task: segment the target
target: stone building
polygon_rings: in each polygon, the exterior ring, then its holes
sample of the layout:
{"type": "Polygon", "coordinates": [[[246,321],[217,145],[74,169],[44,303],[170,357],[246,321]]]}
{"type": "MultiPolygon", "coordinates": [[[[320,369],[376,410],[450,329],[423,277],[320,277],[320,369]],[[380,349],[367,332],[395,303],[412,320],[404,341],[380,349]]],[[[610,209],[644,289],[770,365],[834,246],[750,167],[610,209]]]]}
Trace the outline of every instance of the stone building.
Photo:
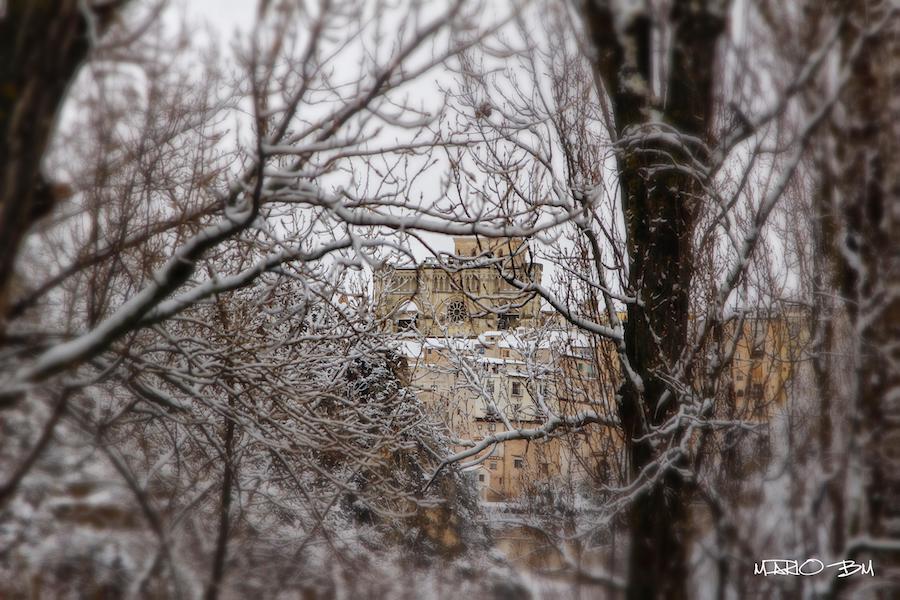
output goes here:
{"type": "Polygon", "coordinates": [[[540,283],[543,266],[534,261],[526,243],[517,238],[486,240],[470,237],[456,237],[454,253],[438,259],[429,259],[419,265],[399,266],[384,269],[375,274],[375,297],[379,317],[385,319],[389,330],[397,332],[413,328],[422,335],[475,337],[484,331],[513,329],[518,326],[533,327],[540,322],[540,299],[533,293],[523,293],[508,280],[540,283]]]}
{"type": "MultiPolygon", "coordinates": [[[[437,419],[446,424],[455,437],[477,443],[490,435],[512,429],[533,429],[542,426],[548,412],[558,415],[572,415],[586,410],[611,415],[614,408],[612,393],[615,379],[607,364],[599,364],[589,337],[558,329],[520,327],[515,330],[487,331],[475,337],[407,337],[399,343],[410,370],[410,383],[437,419]]],[[[483,499],[494,501],[514,498],[528,487],[561,475],[572,475],[584,459],[601,464],[600,449],[610,447],[596,443],[600,438],[609,435],[609,431],[591,430],[594,442],[581,444],[578,436],[514,440],[489,448],[467,462],[483,499]]],[[[460,445],[454,448],[459,452],[467,447],[460,445]]]]}
{"type": "MultiPolygon", "coordinates": [[[[540,283],[541,265],[533,261],[526,243],[518,239],[490,240],[454,237],[454,253],[415,266],[386,268],[375,276],[375,310],[385,329],[394,334],[409,367],[410,383],[437,419],[444,422],[457,439],[478,442],[495,433],[513,429],[533,429],[542,426],[548,411],[559,416],[587,411],[616,421],[615,392],[619,382],[619,365],[613,345],[573,329],[563,321],[542,313],[540,299],[509,282],[540,283]]],[[[489,448],[463,463],[476,481],[483,499],[491,501],[514,499],[530,486],[561,476],[576,478],[590,475],[611,482],[624,473],[621,432],[612,427],[596,425],[562,436],[530,440],[512,440],[489,448]]],[[[723,329],[720,350],[733,355],[725,382],[728,390],[714,392],[723,396],[719,417],[744,421],[765,421],[785,401],[804,343],[802,316],[754,312],[723,329]]]]}

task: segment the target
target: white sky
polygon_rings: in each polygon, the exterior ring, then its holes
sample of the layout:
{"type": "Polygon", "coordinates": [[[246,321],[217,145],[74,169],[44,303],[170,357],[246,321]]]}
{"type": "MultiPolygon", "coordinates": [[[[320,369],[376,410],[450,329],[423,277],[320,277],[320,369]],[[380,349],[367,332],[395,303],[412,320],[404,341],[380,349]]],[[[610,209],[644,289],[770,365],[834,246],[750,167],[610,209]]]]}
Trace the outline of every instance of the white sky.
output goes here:
{"type": "MultiPolygon", "coordinates": [[[[232,39],[236,32],[246,32],[254,25],[259,0],[171,0],[168,18],[175,20],[185,14],[192,23],[206,23],[220,35],[218,41],[223,51],[228,52],[228,40],[232,39]]],[[[421,235],[437,250],[453,251],[452,239],[444,235],[426,233],[421,235]]],[[[413,239],[413,252],[420,261],[431,253],[413,239]]],[[[432,78],[423,78],[429,82],[421,87],[430,89],[415,90],[426,94],[434,93],[431,85],[436,78],[441,78],[439,74],[432,78]]],[[[439,185],[435,180],[434,185],[439,185]]]]}
{"type": "Polygon", "coordinates": [[[252,25],[258,0],[176,0],[170,10],[178,11],[186,10],[188,16],[192,19],[207,21],[224,35],[230,35],[236,29],[244,29],[252,25]]]}

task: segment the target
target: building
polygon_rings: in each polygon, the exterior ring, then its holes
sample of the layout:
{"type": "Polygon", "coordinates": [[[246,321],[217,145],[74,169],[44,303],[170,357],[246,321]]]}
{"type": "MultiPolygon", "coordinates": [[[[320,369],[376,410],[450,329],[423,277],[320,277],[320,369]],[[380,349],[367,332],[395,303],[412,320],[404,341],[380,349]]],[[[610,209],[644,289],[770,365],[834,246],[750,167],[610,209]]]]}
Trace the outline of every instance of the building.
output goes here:
{"type": "MultiPolygon", "coordinates": [[[[410,383],[436,418],[447,425],[456,438],[478,442],[495,433],[513,429],[533,429],[541,426],[549,412],[560,415],[572,415],[587,410],[609,415],[614,409],[611,384],[615,381],[610,372],[601,376],[589,337],[559,329],[519,327],[515,330],[487,331],[475,337],[407,337],[399,344],[410,371],[410,383]]],[[[529,486],[556,476],[571,474],[580,461],[573,454],[573,447],[582,452],[598,448],[597,444],[572,444],[576,436],[531,440],[512,440],[488,449],[469,461],[468,466],[485,500],[501,500],[516,497],[529,486]]],[[[464,450],[465,446],[459,445],[454,450],[464,450]]],[[[595,437],[606,433],[598,430],[595,437]]]]}
{"type": "Polygon", "coordinates": [[[804,349],[809,342],[805,313],[796,311],[756,312],[745,314],[738,325],[733,325],[728,332],[728,338],[734,340],[734,355],[731,362],[731,381],[734,391],[736,417],[759,422],[769,419],[773,409],[784,404],[788,396],[789,386],[793,381],[802,362],[804,349]],[[741,335],[734,335],[740,326],[741,335]]]}
{"type": "MultiPolygon", "coordinates": [[[[617,354],[612,344],[573,329],[563,321],[541,312],[540,297],[519,288],[532,282],[540,284],[541,264],[534,263],[526,243],[517,239],[485,241],[454,237],[454,253],[419,265],[384,269],[375,276],[376,313],[387,331],[395,333],[409,368],[411,385],[433,413],[460,440],[481,441],[492,434],[511,429],[539,428],[548,413],[571,415],[587,411],[616,420],[615,392],[620,381],[617,354]]],[[[749,312],[723,329],[718,351],[732,356],[724,392],[719,386],[712,392],[724,396],[721,418],[760,422],[769,418],[774,408],[784,403],[803,344],[802,317],[794,314],[749,312]]],[[[528,441],[514,440],[492,446],[464,465],[476,480],[485,501],[515,499],[530,486],[558,476],[579,477],[590,475],[611,482],[624,474],[621,433],[612,427],[592,426],[568,435],[528,441]]]]}
{"type": "Polygon", "coordinates": [[[419,265],[399,266],[383,269],[375,274],[375,295],[378,317],[385,320],[388,330],[398,332],[414,328],[418,333],[428,336],[476,337],[485,331],[514,329],[519,326],[533,327],[539,323],[541,316],[541,303],[537,294],[523,292],[509,282],[515,280],[525,283],[541,282],[542,265],[533,261],[531,253],[523,240],[516,238],[482,240],[472,237],[456,237],[454,254],[445,256],[440,260],[430,259],[419,265]]]}

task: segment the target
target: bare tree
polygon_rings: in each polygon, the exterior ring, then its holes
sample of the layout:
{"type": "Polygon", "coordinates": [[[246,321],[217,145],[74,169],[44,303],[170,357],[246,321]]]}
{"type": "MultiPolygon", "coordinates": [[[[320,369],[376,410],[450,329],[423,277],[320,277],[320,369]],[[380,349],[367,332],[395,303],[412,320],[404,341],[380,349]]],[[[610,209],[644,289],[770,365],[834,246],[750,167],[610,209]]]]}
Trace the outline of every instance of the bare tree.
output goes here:
{"type": "MultiPolygon", "coordinates": [[[[37,531],[56,522],[53,540],[91,524],[126,527],[112,567],[103,563],[104,543],[75,536],[76,548],[55,547],[35,562],[3,562],[42,574],[9,592],[60,589],[68,560],[85,560],[85,587],[109,584],[108,593],[218,597],[223,589],[300,589],[392,582],[370,561],[367,579],[348,576],[366,560],[365,543],[420,536],[406,551],[432,557],[450,535],[450,556],[467,544],[459,516],[420,490],[422,471],[441,454],[442,438],[402,386],[402,366],[391,359],[354,274],[378,262],[377,247],[395,245],[388,234],[422,218],[426,227],[446,226],[410,199],[437,143],[428,128],[442,110],[411,98],[407,90],[450,57],[482,40],[504,21],[476,27],[473,10],[460,1],[434,12],[417,2],[394,8],[366,3],[261,3],[246,41],[237,45],[233,78],[210,46],[201,65],[178,63],[179,54],[196,42],[188,29],[173,35],[157,20],[136,25],[110,4],[110,26],[72,35],[93,54],[70,98],[81,109],[57,131],[57,146],[43,164],[57,176],[65,174],[73,195],[34,230],[18,215],[8,223],[15,243],[3,257],[18,275],[4,278],[3,408],[26,424],[4,438],[3,519],[18,536],[4,551],[26,558],[37,531]],[[92,472],[121,481],[112,500],[92,481],[63,490],[66,518],[54,513],[53,502],[31,504],[43,473],[62,464],[77,474],[92,472]],[[272,579],[228,577],[234,568],[265,570],[272,579]],[[230,549],[239,538],[261,555],[235,555],[230,549]],[[142,528],[123,506],[137,505],[142,528]],[[25,513],[31,508],[41,514],[32,527],[25,513]],[[366,526],[392,532],[366,536],[366,526]]],[[[72,2],[72,27],[94,26],[95,6],[72,2]]],[[[16,4],[2,23],[16,32],[37,12],[16,4]]],[[[30,169],[42,163],[52,118],[41,138],[27,147],[30,169]]],[[[438,487],[464,505],[467,492],[449,472],[438,487]]],[[[69,80],[22,64],[65,88],[69,80]]],[[[55,114],[66,95],[61,90],[49,115],[55,114]]],[[[26,207],[4,199],[4,211],[26,207]]]]}
{"type": "MultiPolygon", "coordinates": [[[[871,36],[885,29],[886,19],[874,18],[841,41],[841,27],[820,24],[820,34],[798,40],[796,52],[766,56],[781,70],[765,65],[754,71],[747,59],[776,29],[766,26],[770,7],[726,2],[586,2],[577,11],[591,73],[557,33],[569,27],[564,9],[550,5],[535,18],[558,35],[537,35],[526,18],[506,52],[517,60],[504,63],[468,55],[460,68],[459,120],[450,133],[468,139],[468,152],[454,156],[459,204],[476,193],[479,202],[466,207],[480,218],[537,223],[554,209],[571,215],[571,243],[561,234],[569,225],[545,229],[531,249],[552,244],[543,254],[566,274],[568,286],[545,287],[506,260],[494,259],[504,278],[524,294],[537,293],[573,325],[616,346],[621,384],[615,421],[588,414],[573,427],[600,421],[622,429],[629,457],[630,481],[607,508],[627,512],[629,539],[628,598],[688,598],[690,541],[698,535],[692,503],[699,498],[722,521],[720,481],[707,470],[719,465],[717,449],[733,444],[734,433],[760,431],[759,418],[769,410],[762,404],[749,411],[736,402],[733,384],[735,351],[752,336],[757,320],[793,292],[780,281],[788,271],[771,266],[779,250],[772,215],[795,185],[812,141],[838,105],[871,36]],[[846,55],[828,91],[801,108],[800,92],[809,90],[842,43],[846,55]]],[[[476,450],[505,439],[525,439],[553,431],[560,423],[551,419],[542,426],[525,431],[513,429],[481,440],[476,450]]],[[[798,360],[800,335],[779,334],[798,360]]],[[[727,571],[719,579],[727,587],[727,571]]]]}
{"type": "MultiPolygon", "coordinates": [[[[55,518],[76,528],[108,516],[130,532],[120,538],[129,551],[96,562],[98,592],[218,597],[224,590],[366,591],[346,573],[378,573],[364,551],[370,530],[423,558],[438,546],[452,556],[485,538],[461,525],[473,499],[456,469],[475,465],[501,443],[557,438],[603,440],[601,452],[578,454],[593,488],[591,510],[523,523],[552,543],[576,576],[631,598],[688,598],[694,591],[745,594],[749,578],[734,575],[740,556],[764,550],[774,522],[796,524],[800,533],[778,537],[779,550],[827,549],[837,559],[879,556],[895,567],[896,418],[896,253],[890,251],[896,192],[896,7],[876,0],[834,5],[716,0],[587,0],[574,6],[551,1],[497,8],[475,3],[261,2],[231,61],[212,43],[198,64],[180,64],[180,52],[199,43],[188,29],[172,36],[158,19],[162,4],[97,2],[9,3],[0,19],[0,173],[0,405],[10,418],[2,449],[0,500],[15,548],[30,548],[55,518]],[[603,373],[603,386],[545,357],[541,339],[520,345],[534,403],[526,420],[489,395],[479,361],[448,344],[445,357],[466,400],[490,408],[499,428],[478,439],[455,439],[410,392],[409,374],[363,283],[390,258],[413,258],[412,240],[429,250],[468,306],[505,322],[536,297],[554,312],[568,350],[603,373]],[[66,502],[32,505],[47,484],[41,473],[79,471],[117,477],[140,518],[140,525],[94,488],[65,480],[66,502]],[[586,568],[580,557],[593,539],[619,539],[627,535],[627,570],[586,568]],[[769,481],[787,482],[792,497],[775,519],[756,514],[749,498],[776,494],[769,481]],[[847,461],[820,469],[805,483],[799,466],[815,437],[821,457],[847,448],[847,461]],[[437,252],[432,234],[475,236],[486,243],[469,257],[437,252]],[[465,286],[467,268],[493,268],[506,287],[501,295],[465,286]],[[852,391],[828,372],[841,363],[843,311],[851,330],[852,391]],[[777,376],[741,387],[747,366],[764,360],[777,376]],[[716,565],[714,589],[696,581],[695,558],[716,565]],[[439,94],[418,92],[440,68],[454,75],[439,94]],[[788,476],[741,482],[732,475],[778,469],[788,476]],[[493,239],[528,240],[495,254],[488,249],[493,239]],[[813,373],[794,376],[792,365],[808,356],[813,373]],[[555,272],[550,283],[538,280],[535,259],[555,272]],[[781,318],[799,303],[798,321],[781,318]],[[58,118],[65,101],[79,110],[58,118]],[[235,540],[253,551],[233,553],[235,540]],[[852,425],[839,423],[847,405],[852,425]],[[29,509],[42,516],[29,528],[29,509]]],[[[49,552],[31,589],[59,589],[67,554],[49,552]]],[[[858,591],[838,581],[800,591],[838,595],[858,591]]],[[[86,535],[79,557],[101,556],[102,541],[86,535]]]]}

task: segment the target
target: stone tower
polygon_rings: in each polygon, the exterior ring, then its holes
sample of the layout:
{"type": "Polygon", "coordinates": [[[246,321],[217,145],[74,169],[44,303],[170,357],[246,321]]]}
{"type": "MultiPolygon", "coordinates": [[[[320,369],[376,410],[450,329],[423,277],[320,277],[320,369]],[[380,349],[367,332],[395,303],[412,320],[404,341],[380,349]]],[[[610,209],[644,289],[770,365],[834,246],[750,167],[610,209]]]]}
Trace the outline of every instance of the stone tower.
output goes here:
{"type": "Polygon", "coordinates": [[[524,293],[509,282],[513,279],[527,283],[540,283],[543,267],[534,261],[527,243],[520,238],[485,239],[474,237],[454,237],[454,252],[438,259],[430,258],[417,266],[385,268],[375,274],[375,298],[377,315],[384,319],[387,329],[398,332],[413,328],[421,334],[428,336],[474,337],[488,331],[512,329],[518,326],[538,326],[540,318],[540,298],[532,293],[524,293]]]}

